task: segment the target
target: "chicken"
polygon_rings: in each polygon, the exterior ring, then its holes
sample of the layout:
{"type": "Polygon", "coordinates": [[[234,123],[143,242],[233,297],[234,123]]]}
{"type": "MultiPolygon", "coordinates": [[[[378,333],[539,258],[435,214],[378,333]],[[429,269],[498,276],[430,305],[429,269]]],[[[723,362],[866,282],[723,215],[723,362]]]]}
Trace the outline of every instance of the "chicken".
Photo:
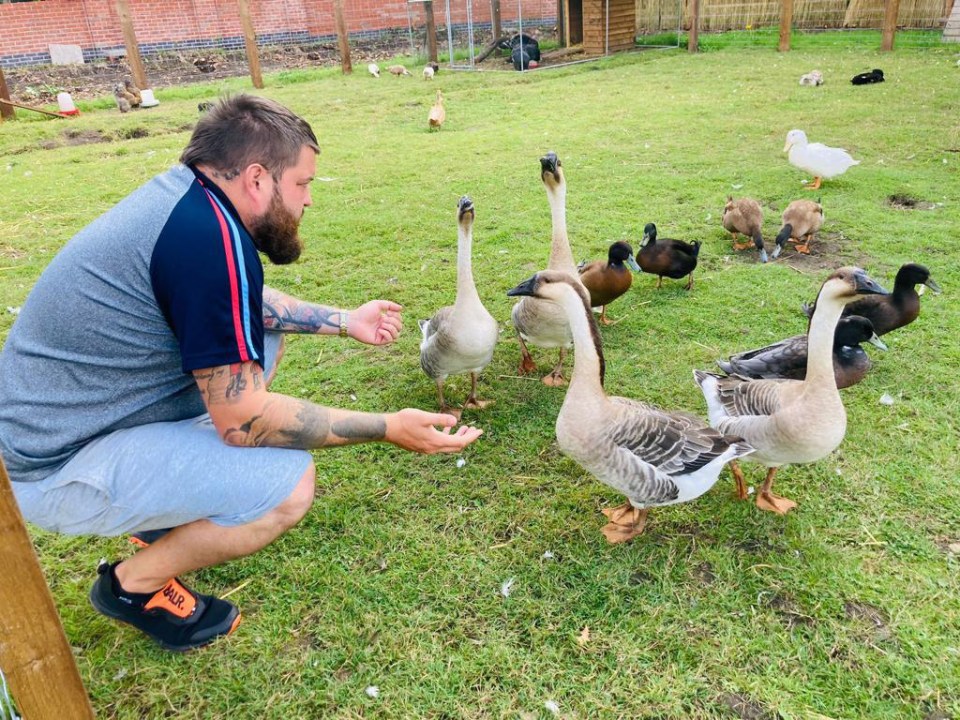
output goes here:
{"type": "Polygon", "coordinates": [[[431,80],[433,79],[435,72],[433,68],[429,64],[423,68],[423,75],[424,79],[431,80]]]}
{"type": "Polygon", "coordinates": [[[375,63],[370,63],[367,67],[369,73],[374,77],[379,78],[380,74],[380,70],[379,66],[375,63]]]}
{"type": "Polygon", "coordinates": [[[118,107],[121,113],[129,112],[133,106],[131,101],[135,98],[131,94],[126,91],[125,86],[121,83],[117,83],[114,87],[113,93],[118,107]]]}
{"type": "Polygon", "coordinates": [[[442,93],[439,89],[437,92],[437,98],[428,115],[428,125],[430,129],[435,128],[439,130],[445,120],[445,109],[443,103],[443,98],[442,93]]]}
{"type": "Polygon", "coordinates": [[[404,75],[409,76],[412,74],[407,70],[405,66],[399,64],[397,65],[393,65],[388,68],[389,72],[399,77],[404,75]]]}
{"type": "Polygon", "coordinates": [[[130,78],[124,80],[125,91],[133,98],[130,101],[132,107],[139,107],[142,102],[141,90],[137,86],[130,78]]]}

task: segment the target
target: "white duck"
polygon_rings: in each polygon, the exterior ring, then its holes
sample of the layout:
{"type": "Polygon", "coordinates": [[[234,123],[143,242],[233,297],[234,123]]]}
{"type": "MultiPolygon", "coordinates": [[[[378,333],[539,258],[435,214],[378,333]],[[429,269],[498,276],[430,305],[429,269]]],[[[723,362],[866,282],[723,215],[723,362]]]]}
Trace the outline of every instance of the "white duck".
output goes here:
{"type": "MultiPolygon", "coordinates": [[[[573,341],[565,311],[554,303],[533,297],[524,297],[513,307],[511,317],[518,334],[522,357],[518,373],[522,375],[536,371],[536,366],[526,346],[526,342],[545,348],[560,347],[558,363],[550,373],[542,378],[542,382],[549,386],[564,386],[567,382],[563,375],[563,365],[566,348],[572,347],[573,341]]],[[[542,180],[545,188],[552,218],[552,238],[548,269],[567,273],[579,284],[578,273],[568,239],[566,221],[566,185],[561,163],[555,153],[551,152],[540,159],[542,180]]]]}
{"type": "MultiPolygon", "coordinates": [[[[748,459],[768,467],[765,481],[755,500],[758,508],[784,514],[797,504],[771,493],[773,479],[781,465],[816,462],[837,448],[845,436],[846,416],[834,374],[833,351],[835,329],[845,305],[866,294],[889,294],[860,268],[844,267],[831,274],[821,287],[807,333],[808,350],[805,380],[752,380],[736,375],[726,376],[695,370],[694,375],[705,396],[711,425],[724,433],[739,435],[757,451],[748,459]]],[[[743,476],[736,462],[731,462],[731,469],[736,480],[739,498],[746,499],[747,491],[743,476]]]]}
{"type": "Polygon", "coordinates": [[[841,175],[852,166],[859,164],[860,160],[855,160],[846,150],[827,146],[821,143],[809,143],[806,135],[802,130],[794,129],[787,134],[784,152],[789,152],[788,157],[791,164],[813,175],[815,180],[807,186],[811,189],[819,189],[823,178],[829,179],[841,175]]]}
{"type": "Polygon", "coordinates": [[[460,197],[458,205],[457,285],[455,304],[439,309],[432,318],[419,322],[423,336],[420,348],[421,366],[427,375],[436,381],[440,411],[460,417],[460,410],[449,407],[444,399],[443,385],[448,375],[469,372],[471,376],[471,390],[463,408],[484,408],[492,402],[476,399],[477,375],[490,363],[499,334],[498,324],[483,305],[477,292],[472,273],[472,230],[475,214],[473,203],[468,196],[460,197]]]}
{"type": "Polygon", "coordinates": [[[545,269],[508,292],[509,296],[526,296],[554,302],[563,309],[572,332],[575,350],[573,375],[556,423],[556,437],[561,450],[602,482],[627,496],[627,504],[603,511],[611,521],[602,530],[610,543],[625,542],[642,533],[650,507],[674,504],[696,499],[714,485],[725,463],[753,451],[741,438],[722,434],[691,414],[668,412],[635,400],[607,395],[603,388],[605,366],[599,329],[590,309],[590,295],[583,285],[566,273],[545,269]]]}
{"type": "Polygon", "coordinates": [[[367,67],[369,73],[374,77],[379,78],[380,74],[380,70],[379,66],[375,63],[369,63],[367,67]]]}

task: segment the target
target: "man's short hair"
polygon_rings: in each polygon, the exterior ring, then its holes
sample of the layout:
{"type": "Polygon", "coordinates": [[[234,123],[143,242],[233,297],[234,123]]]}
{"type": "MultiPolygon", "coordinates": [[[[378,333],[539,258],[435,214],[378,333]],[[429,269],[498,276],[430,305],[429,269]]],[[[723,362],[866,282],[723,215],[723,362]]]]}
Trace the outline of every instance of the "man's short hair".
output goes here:
{"type": "Polygon", "coordinates": [[[270,99],[247,94],[239,94],[221,99],[202,115],[179,161],[187,165],[204,164],[216,169],[229,179],[235,177],[245,168],[254,163],[263,165],[278,180],[285,169],[298,163],[301,149],[306,146],[319,153],[319,146],[316,136],[307,122],[284,106],[270,99]]]}

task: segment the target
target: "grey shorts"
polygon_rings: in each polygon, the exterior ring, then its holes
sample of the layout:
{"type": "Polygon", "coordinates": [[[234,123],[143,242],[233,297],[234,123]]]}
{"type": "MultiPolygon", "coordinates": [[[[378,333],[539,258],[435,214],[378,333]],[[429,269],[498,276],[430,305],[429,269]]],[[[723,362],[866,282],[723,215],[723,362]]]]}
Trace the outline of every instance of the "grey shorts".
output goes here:
{"type": "MultiPolygon", "coordinates": [[[[314,459],[308,451],[276,448],[240,448],[224,444],[208,415],[176,422],[157,423],[121,430],[89,443],[54,474],[38,482],[13,483],[14,492],[25,519],[45,529],[66,534],[114,535],[138,531],[173,527],[204,518],[224,527],[250,523],[273,509],[289,496],[314,459]]],[[[264,368],[269,371],[279,345],[279,337],[270,332],[266,344],[269,359],[264,368]]]]}

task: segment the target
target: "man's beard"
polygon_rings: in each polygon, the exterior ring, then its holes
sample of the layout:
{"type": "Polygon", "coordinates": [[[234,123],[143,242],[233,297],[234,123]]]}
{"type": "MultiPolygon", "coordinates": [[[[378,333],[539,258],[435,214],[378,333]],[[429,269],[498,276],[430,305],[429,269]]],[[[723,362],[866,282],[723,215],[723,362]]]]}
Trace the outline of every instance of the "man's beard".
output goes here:
{"type": "Polygon", "coordinates": [[[284,205],[279,192],[275,191],[266,212],[252,221],[250,233],[257,249],[265,254],[273,264],[282,265],[289,264],[298,259],[303,249],[303,243],[298,234],[300,219],[284,205]]]}

